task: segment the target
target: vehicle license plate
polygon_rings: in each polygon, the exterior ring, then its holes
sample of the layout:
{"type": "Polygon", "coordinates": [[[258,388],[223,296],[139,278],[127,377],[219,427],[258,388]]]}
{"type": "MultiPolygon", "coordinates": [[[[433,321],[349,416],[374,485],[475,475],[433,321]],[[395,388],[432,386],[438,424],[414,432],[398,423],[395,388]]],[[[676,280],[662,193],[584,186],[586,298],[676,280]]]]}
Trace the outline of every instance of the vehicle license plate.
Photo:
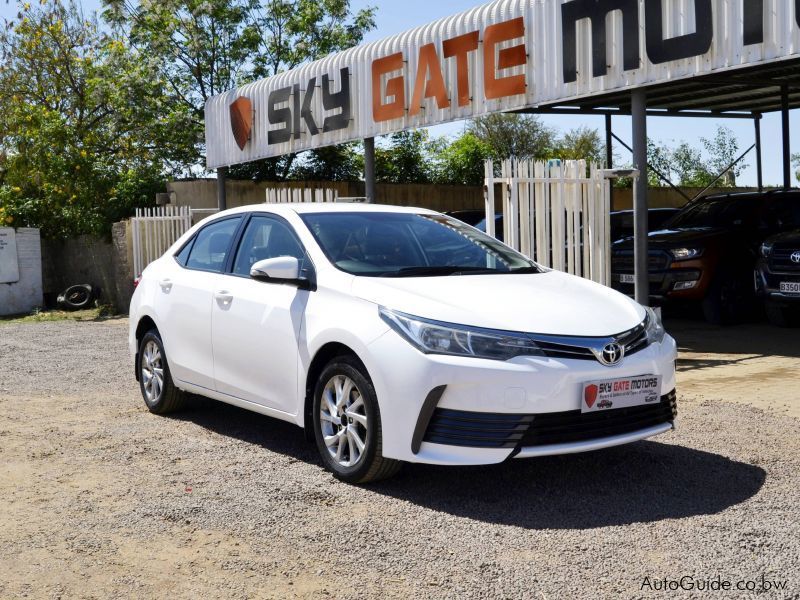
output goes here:
{"type": "Polygon", "coordinates": [[[622,283],[634,284],[635,283],[634,274],[619,274],[618,277],[619,277],[619,281],[622,283]]]}
{"type": "Polygon", "coordinates": [[[796,294],[800,294],[800,282],[780,282],[779,287],[780,285],[780,291],[785,293],[796,294]]]}
{"type": "Polygon", "coordinates": [[[584,383],[581,398],[581,412],[586,413],[660,402],[661,375],[641,375],[632,377],[594,381],[584,383]]]}

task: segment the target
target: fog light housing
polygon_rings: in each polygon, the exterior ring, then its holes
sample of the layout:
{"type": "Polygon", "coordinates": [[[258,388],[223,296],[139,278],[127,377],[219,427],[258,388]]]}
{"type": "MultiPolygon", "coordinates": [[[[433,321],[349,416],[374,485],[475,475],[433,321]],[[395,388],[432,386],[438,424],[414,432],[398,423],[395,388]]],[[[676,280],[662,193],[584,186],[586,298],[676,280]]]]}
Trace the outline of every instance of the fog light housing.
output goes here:
{"type": "Polygon", "coordinates": [[[676,291],[686,290],[694,288],[698,284],[697,280],[692,281],[678,281],[673,284],[673,290],[676,291]]]}

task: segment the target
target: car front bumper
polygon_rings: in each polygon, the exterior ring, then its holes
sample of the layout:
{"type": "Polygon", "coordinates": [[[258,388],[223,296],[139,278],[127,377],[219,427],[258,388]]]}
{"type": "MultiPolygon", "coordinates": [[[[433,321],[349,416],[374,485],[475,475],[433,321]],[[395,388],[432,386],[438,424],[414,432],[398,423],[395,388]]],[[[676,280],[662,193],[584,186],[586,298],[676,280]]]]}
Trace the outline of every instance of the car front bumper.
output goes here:
{"type": "Polygon", "coordinates": [[[755,288],[757,295],[768,299],[776,303],[786,305],[800,305],[800,294],[784,292],[780,291],[780,286],[781,282],[800,282],[800,272],[774,272],[762,261],[757,267],[755,273],[755,288]]]}
{"type": "Polygon", "coordinates": [[[499,463],[511,457],[526,457],[587,451],[630,442],[661,433],[672,428],[675,416],[674,405],[676,344],[670,336],[623,359],[619,365],[607,368],[597,361],[543,357],[519,357],[505,362],[467,357],[422,354],[391,329],[370,344],[371,359],[367,366],[378,396],[382,423],[383,455],[405,461],[449,465],[473,465],[499,463]],[[623,408],[588,414],[619,415],[627,427],[607,427],[586,420],[580,413],[581,394],[585,382],[636,376],[645,374],[662,375],[658,414],[641,415],[623,408]],[[565,435],[569,441],[560,441],[558,437],[538,437],[533,423],[547,423],[565,435]],[[435,435],[442,427],[467,428],[472,434],[455,440],[435,435]],[[597,432],[596,437],[585,438],[588,431],[597,432]],[[569,435],[573,429],[583,435],[569,435]]]}

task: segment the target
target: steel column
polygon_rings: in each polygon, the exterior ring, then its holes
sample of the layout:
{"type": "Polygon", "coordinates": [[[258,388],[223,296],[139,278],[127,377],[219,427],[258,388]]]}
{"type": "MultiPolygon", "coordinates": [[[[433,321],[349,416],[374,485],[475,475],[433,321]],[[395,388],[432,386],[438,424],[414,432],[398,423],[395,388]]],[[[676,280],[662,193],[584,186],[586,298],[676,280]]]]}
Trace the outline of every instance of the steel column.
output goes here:
{"type": "Polygon", "coordinates": [[[634,179],[633,201],[634,217],[634,264],[635,300],[645,306],[649,305],[648,239],[648,209],[647,188],[648,184],[647,163],[647,123],[646,92],[642,89],[631,92],[632,136],[633,160],[634,166],[639,172],[638,178],[634,179]]]}
{"type": "Polygon", "coordinates": [[[374,203],[376,199],[375,194],[375,151],[374,138],[364,138],[364,167],[365,189],[365,194],[368,203],[374,203]]]}
{"type": "Polygon", "coordinates": [[[760,123],[761,115],[754,117],[756,156],[757,180],[758,188],[759,192],[763,191],[763,173],[762,162],[761,139],[761,130],[760,123]]]}
{"type": "Polygon", "coordinates": [[[790,133],[789,129],[790,125],[789,112],[789,87],[785,85],[781,87],[781,111],[782,133],[782,153],[783,175],[783,184],[784,188],[790,188],[792,183],[791,178],[791,163],[790,140],[790,133]]]}
{"type": "Polygon", "coordinates": [[[219,167],[217,170],[217,193],[218,207],[219,211],[223,211],[227,209],[226,188],[226,182],[228,167],[219,167]]]}

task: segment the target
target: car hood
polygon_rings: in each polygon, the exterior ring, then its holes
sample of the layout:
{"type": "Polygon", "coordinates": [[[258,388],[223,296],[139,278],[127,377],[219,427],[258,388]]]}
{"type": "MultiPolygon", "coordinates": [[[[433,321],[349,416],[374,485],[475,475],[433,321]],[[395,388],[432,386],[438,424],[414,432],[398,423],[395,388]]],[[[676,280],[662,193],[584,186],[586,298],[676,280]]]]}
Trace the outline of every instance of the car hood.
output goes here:
{"type": "Polygon", "coordinates": [[[771,243],[775,243],[783,245],[796,246],[800,249],[800,229],[781,233],[772,236],[764,241],[771,243]]]}
{"type": "Polygon", "coordinates": [[[644,318],[644,309],[630,298],[611,289],[582,278],[555,271],[538,274],[496,275],[468,275],[439,277],[383,278],[356,277],[351,291],[355,296],[386,307],[417,316],[448,322],[497,329],[556,335],[605,336],[623,332],[639,324],[644,318]]]}
{"type": "MultiPolygon", "coordinates": [[[[708,239],[721,236],[731,232],[719,228],[701,227],[694,228],[664,229],[651,232],[648,235],[648,244],[656,246],[676,247],[682,245],[687,245],[698,244],[708,239]]],[[[634,238],[631,236],[614,242],[613,249],[629,249],[633,247],[634,238]]]]}

